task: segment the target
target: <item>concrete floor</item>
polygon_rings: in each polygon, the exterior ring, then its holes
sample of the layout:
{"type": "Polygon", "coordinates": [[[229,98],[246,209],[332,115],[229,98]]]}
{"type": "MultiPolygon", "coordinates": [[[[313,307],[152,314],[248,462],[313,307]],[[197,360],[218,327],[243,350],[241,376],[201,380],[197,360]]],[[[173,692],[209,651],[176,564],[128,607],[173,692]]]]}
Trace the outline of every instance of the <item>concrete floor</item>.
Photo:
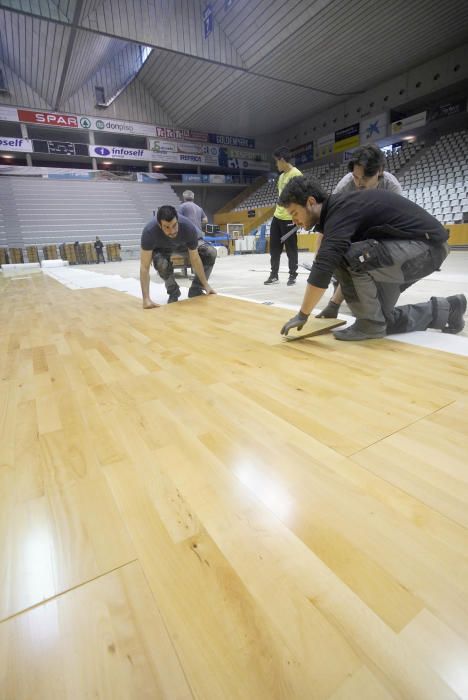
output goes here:
{"type": "MultiPolygon", "coordinates": [[[[307,270],[299,268],[299,274],[296,285],[287,288],[288,269],[286,255],[282,254],[282,265],[280,269],[280,284],[266,286],[262,283],[269,276],[269,254],[244,254],[218,258],[210,280],[213,287],[220,293],[249,299],[264,303],[295,308],[300,306],[303,296],[308,274],[307,270]]],[[[401,304],[425,301],[432,296],[446,296],[463,292],[468,297],[468,251],[453,251],[445,261],[440,272],[436,272],[412,286],[401,295],[400,300],[401,304]]],[[[117,275],[124,277],[139,279],[139,261],[135,259],[114,263],[81,266],[88,271],[117,275]]],[[[299,261],[311,264],[314,258],[314,253],[299,253],[299,261]]],[[[177,271],[177,279],[181,287],[190,285],[191,280],[177,271]]],[[[318,308],[323,308],[330,298],[332,291],[331,286],[321,301],[318,308]]],[[[150,276],[153,282],[162,283],[153,269],[150,276]]],[[[344,303],[341,310],[345,314],[349,314],[349,310],[344,303]]],[[[468,337],[468,316],[467,325],[461,335],[468,337]]]]}

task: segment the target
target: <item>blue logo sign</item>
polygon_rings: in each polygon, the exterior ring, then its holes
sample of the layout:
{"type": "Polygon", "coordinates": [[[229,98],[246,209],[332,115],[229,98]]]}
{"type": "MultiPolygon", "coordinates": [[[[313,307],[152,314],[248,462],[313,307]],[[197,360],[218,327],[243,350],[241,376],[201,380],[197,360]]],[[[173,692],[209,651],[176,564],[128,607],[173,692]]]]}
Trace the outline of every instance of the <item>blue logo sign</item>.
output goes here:
{"type": "Polygon", "coordinates": [[[369,138],[374,134],[378,135],[380,134],[379,121],[379,120],[374,121],[376,122],[370,122],[367,127],[366,132],[366,137],[369,138]]]}
{"type": "Polygon", "coordinates": [[[109,156],[111,153],[111,151],[107,148],[99,146],[100,147],[95,147],[95,153],[101,156],[109,156]]]}

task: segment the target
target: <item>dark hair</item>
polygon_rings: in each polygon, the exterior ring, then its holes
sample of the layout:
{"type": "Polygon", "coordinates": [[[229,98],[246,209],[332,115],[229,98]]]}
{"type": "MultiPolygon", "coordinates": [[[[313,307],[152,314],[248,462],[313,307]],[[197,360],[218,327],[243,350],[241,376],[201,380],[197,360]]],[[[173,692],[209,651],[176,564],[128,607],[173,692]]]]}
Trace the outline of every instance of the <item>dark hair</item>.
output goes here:
{"type": "Polygon", "coordinates": [[[323,189],[318,180],[312,177],[298,176],[291,179],[286,185],[282,191],[278,201],[281,206],[288,206],[294,203],[305,206],[309,197],[314,197],[318,203],[322,203],[328,196],[327,192],[323,189]]]}
{"type": "Polygon", "coordinates": [[[178,219],[177,212],[174,206],[168,205],[164,205],[158,208],[157,215],[157,220],[160,224],[162,220],[167,221],[171,221],[175,218],[178,219]]]}
{"type": "Polygon", "coordinates": [[[348,163],[348,170],[352,173],[355,165],[362,166],[364,167],[364,177],[372,177],[384,169],[386,161],[385,156],[381,149],[374,145],[368,145],[358,149],[353,153],[352,158],[348,163]]]}
{"type": "Polygon", "coordinates": [[[276,159],[282,159],[289,163],[291,163],[292,159],[292,155],[290,150],[286,147],[279,147],[273,151],[273,157],[276,159]]]}

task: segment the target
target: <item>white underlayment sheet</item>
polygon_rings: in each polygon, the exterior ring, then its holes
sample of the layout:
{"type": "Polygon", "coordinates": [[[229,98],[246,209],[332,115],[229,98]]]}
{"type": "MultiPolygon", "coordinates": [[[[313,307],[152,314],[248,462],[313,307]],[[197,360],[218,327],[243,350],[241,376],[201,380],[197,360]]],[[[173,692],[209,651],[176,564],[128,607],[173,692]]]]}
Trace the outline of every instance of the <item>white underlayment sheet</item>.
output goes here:
{"type": "MultiPolygon", "coordinates": [[[[71,289],[80,289],[104,287],[124,292],[141,299],[141,292],[139,280],[132,278],[123,278],[119,275],[110,275],[67,267],[59,267],[42,271],[47,275],[67,286],[71,289]]],[[[468,357],[468,338],[463,336],[444,334],[436,330],[428,330],[389,336],[392,340],[452,353],[468,357]]],[[[151,281],[150,286],[151,298],[158,304],[167,304],[167,294],[164,284],[157,284],[151,281]]],[[[297,311],[297,306],[275,302],[270,305],[277,307],[297,311]]],[[[226,296],[254,303],[266,304],[257,300],[234,295],[222,294],[226,296]]],[[[188,298],[188,288],[181,286],[181,300],[188,298]]],[[[344,319],[349,323],[353,321],[352,317],[340,313],[338,317],[344,319]]]]}

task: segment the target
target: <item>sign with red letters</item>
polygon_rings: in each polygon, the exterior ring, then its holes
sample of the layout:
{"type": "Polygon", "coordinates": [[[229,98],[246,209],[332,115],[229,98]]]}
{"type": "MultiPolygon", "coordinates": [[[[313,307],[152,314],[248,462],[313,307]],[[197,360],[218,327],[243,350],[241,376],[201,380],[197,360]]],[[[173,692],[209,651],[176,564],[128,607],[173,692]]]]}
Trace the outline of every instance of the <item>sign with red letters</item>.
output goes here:
{"type": "Polygon", "coordinates": [[[72,128],[78,128],[79,125],[77,116],[72,115],[68,115],[38,111],[24,110],[18,110],[18,117],[20,122],[24,122],[44,125],[48,126],[52,126],[72,128]]]}

